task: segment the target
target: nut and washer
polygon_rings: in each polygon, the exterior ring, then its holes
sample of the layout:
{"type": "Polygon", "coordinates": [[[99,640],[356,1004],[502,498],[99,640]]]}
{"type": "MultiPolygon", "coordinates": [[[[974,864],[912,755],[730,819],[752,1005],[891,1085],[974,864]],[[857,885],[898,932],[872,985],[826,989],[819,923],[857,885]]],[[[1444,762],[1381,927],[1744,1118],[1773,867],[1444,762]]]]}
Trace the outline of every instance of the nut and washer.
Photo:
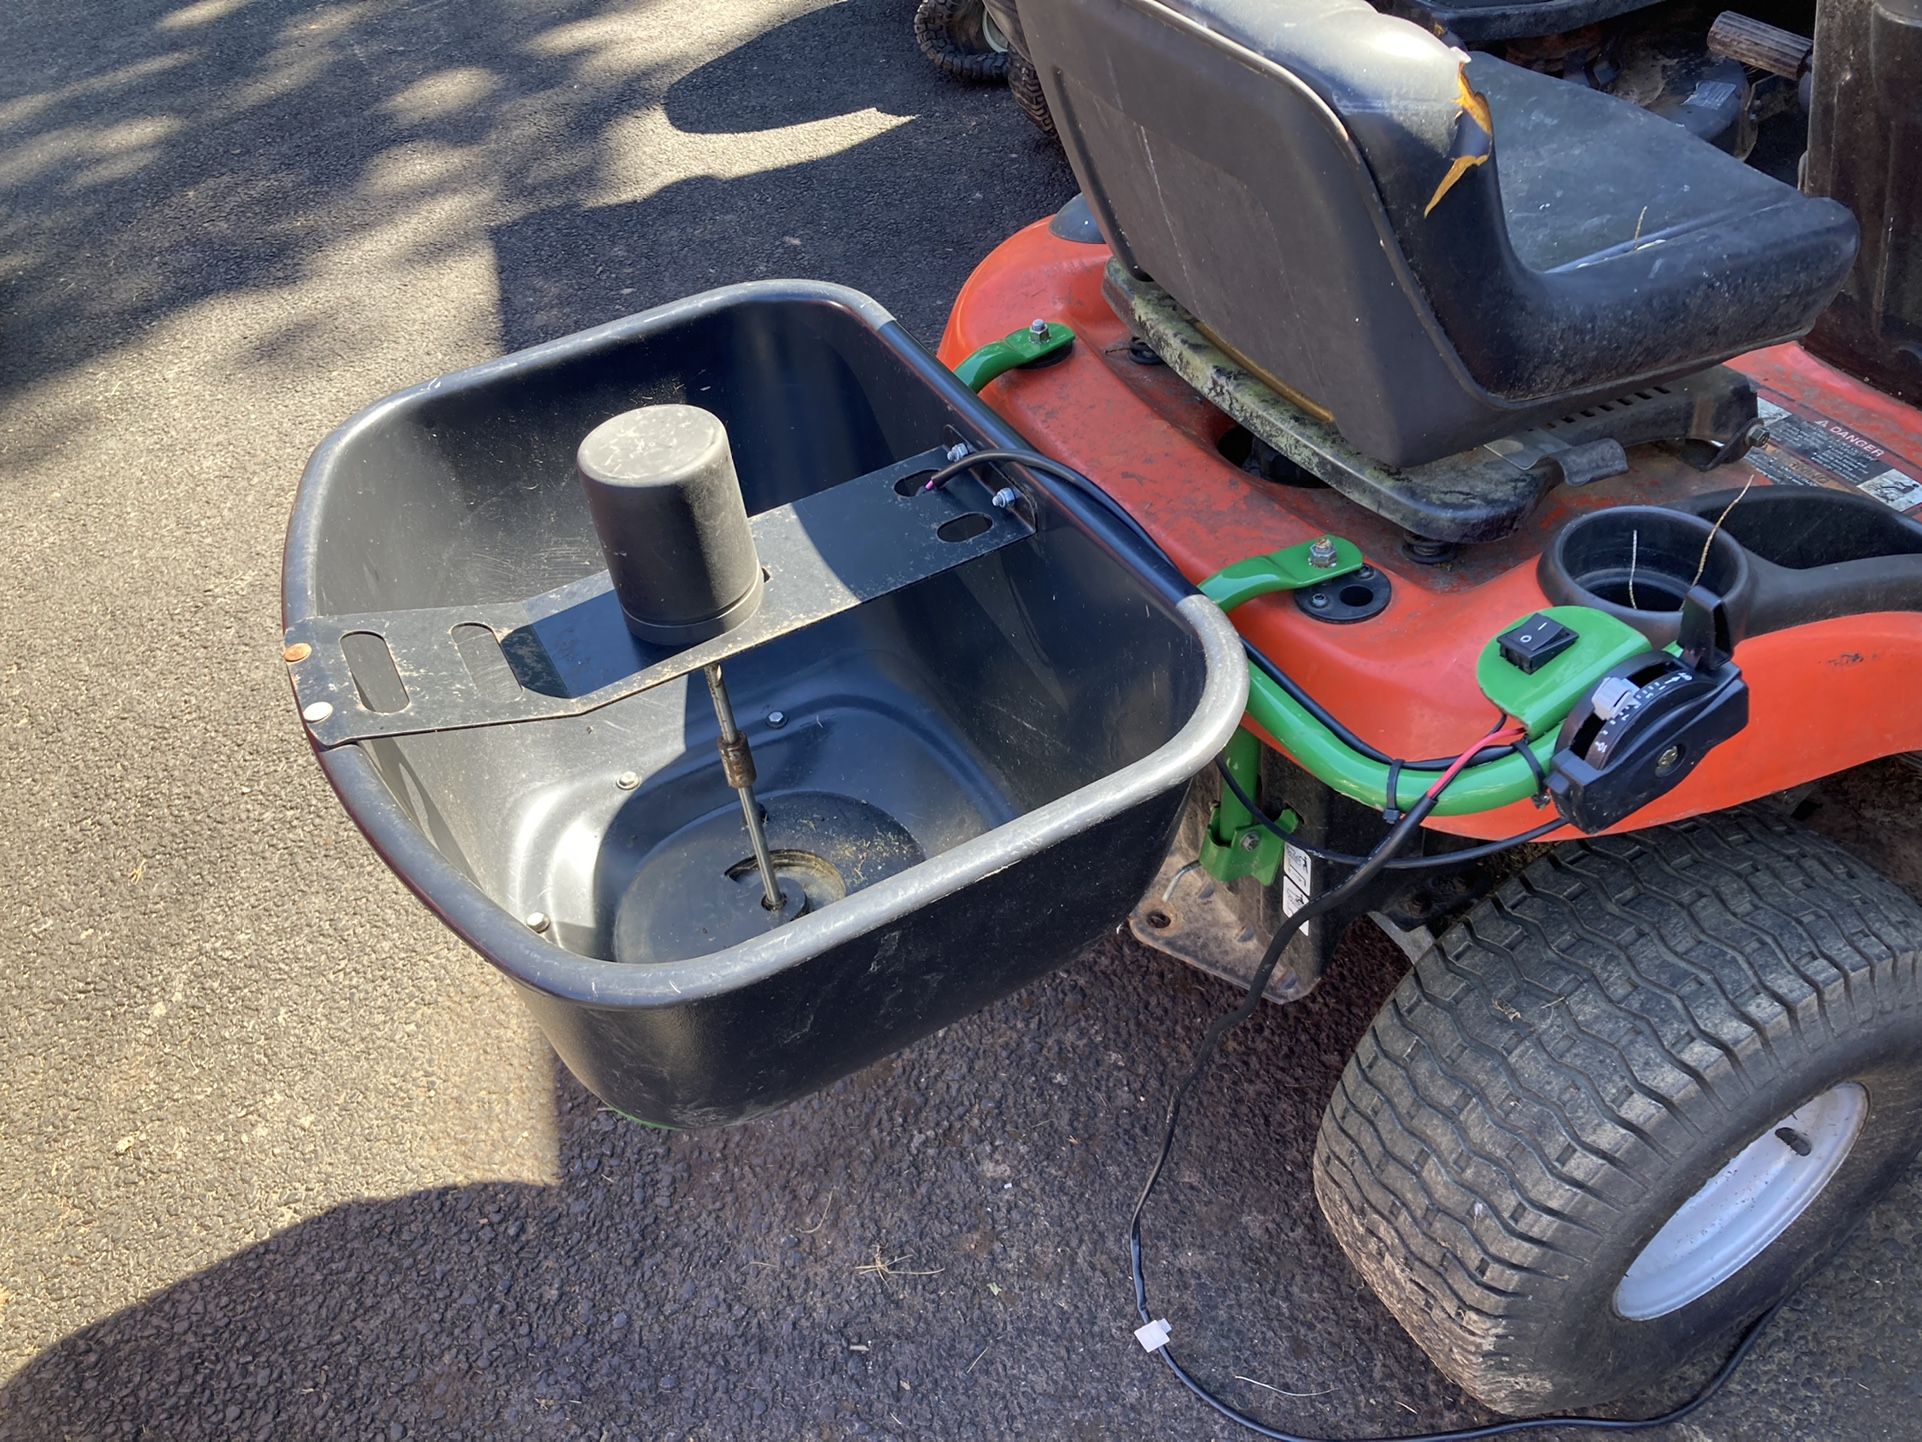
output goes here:
{"type": "Polygon", "coordinates": [[[622,772],[616,779],[616,787],[623,791],[631,791],[637,788],[642,780],[638,772],[630,770],[622,772]]]}
{"type": "Polygon", "coordinates": [[[1021,499],[1021,493],[1013,487],[1009,486],[996,491],[991,498],[991,504],[997,508],[1006,510],[1017,504],[1021,499]]]}
{"type": "Polygon", "coordinates": [[[1328,535],[1323,535],[1311,544],[1308,554],[1309,565],[1317,569],[1330,569],[1338,563],[1338,553],[1334,539],[1328,535]]]}
{"type": "Polygon", "coordinates": [[[1239,844],[1243,850],[1252,852],[1258,850],[1261,844],[1261,838],[1259,834],[1251,831],[1244,835],[1239,844]]]}
{"type": "Polygon", "coordinates": [[[1039,340],[1045,340],[1049,332],[1048,323],[1043,319],[1037,318],[1032,320],[1028,328],[1030,335],[1039,340]]]}

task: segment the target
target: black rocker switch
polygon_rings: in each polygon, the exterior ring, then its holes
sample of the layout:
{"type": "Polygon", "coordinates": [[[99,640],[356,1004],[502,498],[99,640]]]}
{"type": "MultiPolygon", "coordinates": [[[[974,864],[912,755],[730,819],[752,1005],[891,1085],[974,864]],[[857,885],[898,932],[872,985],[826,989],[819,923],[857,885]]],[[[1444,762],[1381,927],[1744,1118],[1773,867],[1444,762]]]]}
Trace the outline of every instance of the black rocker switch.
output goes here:
{"type": "Polygon", "coordinates": [[[1516,624],[1496,639],[1502,658],[1525,674],[1532,674],[1575,644],[1579,635],[1573,630],[1540,612],[1516,624]]]}

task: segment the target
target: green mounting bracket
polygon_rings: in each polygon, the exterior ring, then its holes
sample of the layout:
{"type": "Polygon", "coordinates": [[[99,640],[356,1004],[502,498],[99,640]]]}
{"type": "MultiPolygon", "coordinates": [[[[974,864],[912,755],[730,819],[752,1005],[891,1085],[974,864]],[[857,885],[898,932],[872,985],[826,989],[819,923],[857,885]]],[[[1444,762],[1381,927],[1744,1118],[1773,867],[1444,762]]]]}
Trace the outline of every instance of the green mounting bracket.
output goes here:
{"type": "Polygon", "coordinates": [[[981,347],[953,369],[956,376],[976,394],[991,381],[1010,370],[1036,365],[1063,354],[1075,341],[1075,333],[1065,324],[1037,320],[1031,325],[981,347]]]}
{"type": "Polygon", "coordinates": [[[1359,547],[1344,538],[1327,536],[1233,564],[1200,582],[1198,589],[1226,612],[1258,597],[1279,592],[1305,589],[1361,569],[1366,563],[1359,547]]]}
{"type": "MultiPolygon", "coordinates": [[[[1263,826],[1225,785],[1199,849],[1199,863],[1210,876],[1225,884],[1244,876],[1254,876],[1264,888],[1273,885],[1285,855],[1285,841],[1263,826]]],[[[1257,737],[1245,730],[1237,730],[1223,754],[1223,763],[1248,795],[1257,795],[1261,745],[1257,737]]],[[[1287,814],[1279,818],[1285,826],[1287,814]]]]}
{"type": "Polygon", "coordinates": [[[1524,723],[1531,739],[1560,724],[1575,704],[1588,694],[1603,674],[1623,661],[1651,649],[1647,638],[1626,623],[1599,610],[1578,606],[1555,606],[1517,618],[1514,626],[1534,615],[1544,615],[1577,633],[1576,643],[1529,675],[1500,655],[1499,636],[1489,640],[1477,661],[1476,680],[1483,693],[1499,710],[1524,723]]]}
{"type": "MultiPolygon", "coordinates": [[[[1514,754],[1466,768],[1442,797],[1433,814],[1443,817],[1481,813],[1538,795],[1537,772],[1551,764],[1556,744],[1555,727],[1608,669],[1649,647],[1638,631],[1606,614],[1578,607],[1552,607],[1546,614],[1577,632],[1578,642],[1530,677],[1501,658],[1496,638],[1491,638],[1477,662],[1477,682],[1495,706],[1526,724],[1535,766],[1514,754]]],[[[1388,796],[1389,766],[1355,750],[1260,669],[1251,666],[1248,716],[1308,772],[1339,793],[1375,809],[1408,810],[1439,774],[1405,767],[1395,774],[1395,796],[1388,796]]],[[[1365,563],[1357,546],[1336,536],[1235,563],[1200,582],[1198,589],[1226,611],[1264,594],[1303,588],[1359,569],[1365,563]]],[[[1224,847],[1242,846],[1251,817],[1230,797],[1218,808],[1203,845],[1203,867],[1219,879],[1253,872],[1250,864],[1219,853],[1224,847]]],[[[1235,773],[1252,795],[1254,760],[1246,760],[1247,772],[1235,773]]],[[[1224,758],[1232,766],[1242,732],[1224,758]]],[[[1277,858],[1285,848],[1271,832],[1265,835],[1277,845],[1277,858]]]]}

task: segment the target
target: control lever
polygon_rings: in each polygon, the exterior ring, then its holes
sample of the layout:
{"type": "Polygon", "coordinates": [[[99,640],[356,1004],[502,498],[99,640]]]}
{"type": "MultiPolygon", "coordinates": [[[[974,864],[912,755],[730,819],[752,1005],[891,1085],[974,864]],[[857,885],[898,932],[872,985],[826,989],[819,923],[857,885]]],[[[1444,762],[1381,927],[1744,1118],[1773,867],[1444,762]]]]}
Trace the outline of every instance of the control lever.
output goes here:
{"type": "Polygon", "coordinates": [[[1682,661],[1691,669],[1703,674],[1711,674],[1731,662],[1735,642],[1727,606],[1723,599],[1703,586],[1695,585],[1689,589],[1682,605],[1678,641],[1682,661]]]}
{"type": "Polygon", "coordinates": [[[1563,818],[1590,835],[1610,828],[1682,782],[1710,750],[1740,732],[1748,721],[1748,688],[1733,660],[1733,628],[1724,600],[1701,586],[1692,587],[1683,602],[1678,655],[1651,649],[1608,670],[1564,721],[1548,779],[1548,793],[1563,818]]]}

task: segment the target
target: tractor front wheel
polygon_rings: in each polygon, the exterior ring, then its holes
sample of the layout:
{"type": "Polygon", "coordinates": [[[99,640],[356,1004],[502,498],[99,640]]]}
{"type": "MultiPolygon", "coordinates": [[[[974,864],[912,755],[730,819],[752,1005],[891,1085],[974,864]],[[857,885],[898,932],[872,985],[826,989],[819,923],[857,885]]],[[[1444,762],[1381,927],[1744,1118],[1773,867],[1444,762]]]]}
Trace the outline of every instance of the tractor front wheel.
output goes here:
{"type": "Polygon", "coordinates": [[[1922,905],[1838,847],[1789,823],[1744,811],[1643,833],[1566,844],[1508,881],[1444,934],[1393,993],[1348,1064],[1320,1128],[1313,1175],[1323,1213],[1351,1262],[1439,1368],[1486,1405],[1513,1415],[1603,1403],[1653,1381],[1788,1293],[1836,1251],[1922,1147],[1922,905]]]}
{"type": "Polygon", "coordinates": [[[1011,52],[1008,63],[1007,80],[1010,92],[1018,107],[1041,132],[1052,139],[1058,139],[1055,123],[1045,95],[1038,69],[1027,56],[1018,52],[1011,52]]]}
{"type": "Polygon", "coordinates": [[[922,0],[915,12],[913,24],[917,47],[935,68],[953,79],[975,83],[991,83],[1001,79],[1008,73],[1008,46],[987,12],[983,0],[922,0]]]}

